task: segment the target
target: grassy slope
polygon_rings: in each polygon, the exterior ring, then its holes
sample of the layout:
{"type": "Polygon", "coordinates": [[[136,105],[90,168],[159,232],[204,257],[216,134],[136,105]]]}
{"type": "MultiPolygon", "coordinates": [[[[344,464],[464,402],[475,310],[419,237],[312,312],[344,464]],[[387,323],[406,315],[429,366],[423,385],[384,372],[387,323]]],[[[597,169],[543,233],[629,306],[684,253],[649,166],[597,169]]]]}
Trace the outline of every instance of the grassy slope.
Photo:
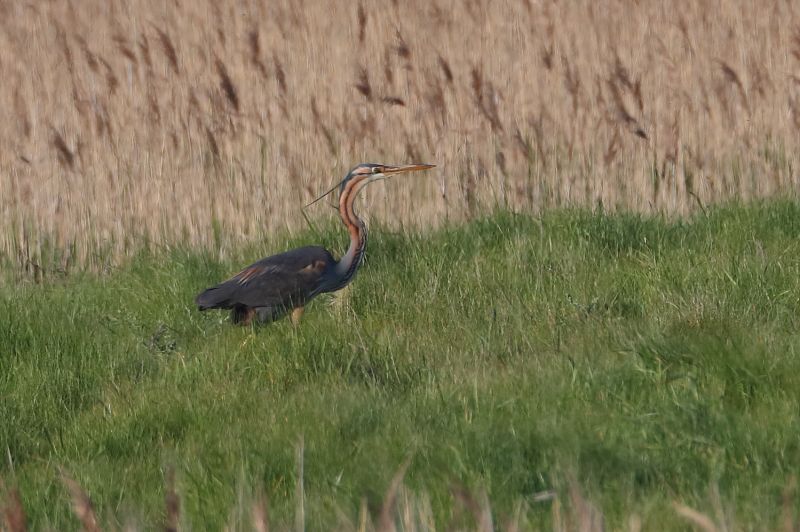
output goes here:
{"type": "MultiPolygon", "coordinates": [[[[620,524],[630,511],[643,515],[645,526],[681,523],[667,504],[676,498],[709,510],[709,486],[715,482],[740,524],[775,524],[782,486],[800,463],[800,370],[798,324],[800,204],[775,204],[718,209],[687,224],[648,218],[561,211],[536,219],[505,214],[426,236],[406,236],[373,229],[367,262],[348,295],[335,303],[322,297],[311,306],[299,331],[284,322],[254,329],[229,327],[221,313],[198,313],[191,304],[194,293],[263,253],[318,239],[312,235],[241,250],[223,263],[194,251],[144,256],[103,278],[76,278],[43,286],[23,284],[4,289],[0,311],[0,440],[4,456],[0,476],[21,486],[24,503],[36,525],[74,523],[56,468],[62,465],[88,490],[106,518],[156,522],[163,506],[163,467],[175,465],[187,520],[221,525],[253,490],[264,487],[275,520],[290,522],[294,507],[296,441],[304,435],[308,521],[314,526],[333,519],[338,510],[355,517],[362,495],[375,510],[394,472],[410,452],[414,455],[405,481],[410,488],[429,493],[437,517],[448,520],[451,481],[486,487],[498,516],[512,511],[514,501],[545,489],[561,489],[572,474],[612,522],[620,524]]],[[[533,503],[528,516],[535,522],[549,522],[549,503],[533,503]]],[[[329,246],[340,249],[341,231],[334,226],[323,236],[329,246]]]]}

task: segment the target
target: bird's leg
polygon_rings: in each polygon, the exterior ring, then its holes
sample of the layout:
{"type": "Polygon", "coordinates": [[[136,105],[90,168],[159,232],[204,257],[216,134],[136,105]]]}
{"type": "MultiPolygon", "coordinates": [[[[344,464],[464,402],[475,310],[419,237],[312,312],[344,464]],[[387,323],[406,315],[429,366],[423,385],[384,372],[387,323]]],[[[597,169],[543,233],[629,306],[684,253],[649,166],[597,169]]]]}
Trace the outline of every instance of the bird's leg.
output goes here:
{"type": "Polygon", "coordinates": [[[291,317],[291,321],[294,327],[298,327],[302,316],[304,312],[304,306],[296,307],[292,310],[291,317]]]}
{"type": "Polygon", "coordinates": [[[241,322],[241,326],[247,326],[251,325],[252,321],[256,314],[256,309],[248,306],[244,312],[244,316],[241,322]]]}

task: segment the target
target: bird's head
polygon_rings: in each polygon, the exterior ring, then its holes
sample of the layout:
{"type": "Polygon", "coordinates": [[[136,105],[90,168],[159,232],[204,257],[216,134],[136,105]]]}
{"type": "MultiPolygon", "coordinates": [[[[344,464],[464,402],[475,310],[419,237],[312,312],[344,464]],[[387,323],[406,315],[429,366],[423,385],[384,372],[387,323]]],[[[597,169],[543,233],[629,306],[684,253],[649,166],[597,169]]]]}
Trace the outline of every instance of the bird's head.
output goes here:
{"type": "Polygon", "coordinates": [[[402,173],[425,170],[435,167],[435,165],[429,164],[414,164],[397,166],[391,165],[371,163],[363,163],[353,167],[340,184],[339,190],[341,195],[350,183],[359,184],[358,189],[370,182],[387,178],[402,173]]]}
{"type": "Polygon", "coordinates": [[[387,178],[397,174],[416,171],[426,170],[437,166],[430,164],[415,164],[398,166],[372,163],[363,163],[352,168],[346,176],[337,184],[332,188],[308,204],[303,208],[308,207],[316,203],[338,188],[340,193],[340,200],[350,184],[351,186],[349,196],[358,191],[369,183],[378,180],[387,178]]]}

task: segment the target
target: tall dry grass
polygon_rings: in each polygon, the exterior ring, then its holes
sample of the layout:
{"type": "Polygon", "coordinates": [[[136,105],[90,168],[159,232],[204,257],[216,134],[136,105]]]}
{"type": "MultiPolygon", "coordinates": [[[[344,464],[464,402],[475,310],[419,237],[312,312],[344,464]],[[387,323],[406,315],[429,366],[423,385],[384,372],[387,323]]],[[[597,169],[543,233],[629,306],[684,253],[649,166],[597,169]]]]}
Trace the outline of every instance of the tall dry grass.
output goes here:
{"type": "MultiPolygon", "coordinates": [[[[542,523],[532,515],[533,506],[546,505],[550,508],[550,527],[553,532],[602,532],[608,529],[604,512],[588,498],[573,478],[561,491],[550,490],[519,499],[509,515],[500,515],[493,509],[485,489],[474,492],[456,483],[451,488],[452,507],[445,519],[435,516],[429,495],[406,489],[403,482],[407,461],[395,475],[385,494],[377,515],[370,514],[366,499],[362,499],[357,518],[339,507],[336,521],[322,524],[326,529],[359,532],[420,532],[440,529],[517,532],[521,530],[544,530],[542,523]]],[[[242,508],[233,509],[224,530],[251,530],[265,532],[271,529],[304,531],[307,527],[301,475],[297,480],[294,526],[271,519],[263,493],[239,501],[239,505],[250,505],[249,513],[242,508]]],[[[737,522],[735,512],[721,501],[716,485],[711,485],[709,510],[704,512],[677,501],[672,503],[672,508],[679,518],[693,529],[708,532],[730,532],[749,529],[737,522]]],[[[103,528],[90,496],[76,481],[62,472],[61,480],[72,504],[72,513],[84,532],[100,532],[103,528]]],[[[21,532],[28,530],[28,517],[18,489],[6,487],[0,480],[0,531],[21,532]]],[[[190,529],[191,516],[182,515],[179,494],[175,486],[174,470],[167,472],[162,529],[168,532],[190,529]]],[[[780,503],[780,521],[774,529],[786,532],[796,531],[800,525],[795,514],[794,504],[797,488],[796,477],[791,477],[785,486],[780,503]]],[[[621,529],[637,532],[645,529],[642,516],[632,512],[621,529]]],[[[128,521],[122,529],[133,532],[142,528],[139,523],[128,521]]],[[[654,526],[675,528],[676,523],[661,523],[654,526]]],[[[106,512],[107,517],[119,522],[118,518],[106,512]]],[[[108,529],[117,530],[119,526],[109,526],[108,529]]]]}
{"type": "Polygon", "coordinates": [[[382,2],[258,1],[185,2],[88,0],[80,2],[7,2],[0,4],[0,63],[4,81],[0,87],[0,222],[0,253],[33,272],[55,257],[54,267],[97,266],[136,250],[144,242],[210,245],[223,233],[243,240],[273,229],[305,224],[298,209],[357,162],[436,162],[436,173],[369,190],[366,209],[386,223],[426,226],[471,216],[494,204],[529,212],[556,205],[578,204],[682,214],[726,198],[748,198],[795,191],[800,129],[800,13],[793,2],[717,0],[668,2],[608,0],[491,2],[487,0],[382,2]]]}

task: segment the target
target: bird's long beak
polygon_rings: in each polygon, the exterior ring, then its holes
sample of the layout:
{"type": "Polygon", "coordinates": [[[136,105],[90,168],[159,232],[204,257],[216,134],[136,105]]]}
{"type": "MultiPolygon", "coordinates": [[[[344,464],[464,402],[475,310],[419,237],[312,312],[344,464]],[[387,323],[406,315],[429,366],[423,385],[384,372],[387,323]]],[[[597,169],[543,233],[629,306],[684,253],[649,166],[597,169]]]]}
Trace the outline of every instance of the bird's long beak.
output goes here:
{"type": "Polygon", "coordinates": [[[388,177],[396,174],[409,172],[426,170],[434,167],[437,165],[429,164],[410,164],[412,165],[392,166],[384,166],[381,173],[388,177]]]}

